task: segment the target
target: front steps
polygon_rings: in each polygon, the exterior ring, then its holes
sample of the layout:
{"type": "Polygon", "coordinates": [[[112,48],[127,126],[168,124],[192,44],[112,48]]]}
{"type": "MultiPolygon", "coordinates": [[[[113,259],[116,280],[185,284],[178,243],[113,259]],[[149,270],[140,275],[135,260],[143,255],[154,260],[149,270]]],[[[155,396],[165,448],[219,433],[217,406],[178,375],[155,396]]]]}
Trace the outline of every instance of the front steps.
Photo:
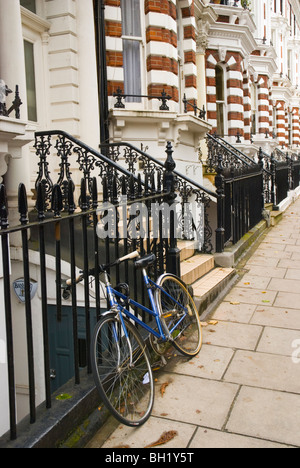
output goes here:
{"type": "Polygon", "coordinates": [[[195,252],[195,244],[191,241],[179,241],[178,244],[181,254],[181,279],[187,284],[192,286],[194,294],[194,299],[202,320],[211,312],[213,308],[225,294],[228,288],[234,280],[236,275],[234,268],[215,267],[215,263],[213,255],[201,254],[195,252]]]}

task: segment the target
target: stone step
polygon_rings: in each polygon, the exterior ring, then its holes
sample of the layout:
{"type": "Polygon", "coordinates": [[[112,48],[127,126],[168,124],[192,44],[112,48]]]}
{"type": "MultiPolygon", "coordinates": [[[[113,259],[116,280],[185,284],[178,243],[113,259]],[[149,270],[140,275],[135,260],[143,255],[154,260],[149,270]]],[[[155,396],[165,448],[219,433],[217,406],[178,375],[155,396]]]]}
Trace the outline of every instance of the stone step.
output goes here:
{"type": "Polygon", "coordinates": [[[226,287],[232,283],[236,278],[236,271],[232,268],[228,268],[216,267],[204,276],[197,281],[192,285],[194,294],[194,299],[197,307],[201,316],[203,314],[209,315],[208,314],[213,303],[220,300],[223,292],[223,296],[225,290],[226,292],[226,287]]]}
{"type": "Polygon", "coordinates": [[[275,226],[282,220],[283,216],[283,212],[281,211],[271,211],[271,226],[273,227],[275,226]]]}
{"type": "Polygon", "coordinates": [[[181,263],[181,277],[183,281],[187,284],[192,284],[194,283],[214,268],[214,258],[212,255],[202,254],[197,254],[189,258],[181,263]]]}
{"type": "Polygon", "coordinates": [[[179,240],[177,244],[178,247],[180,251],[180,261],[182,262],[194,256],[196,249],[196,244],[198,244],[194,241],[187,241],[179,240]]]}

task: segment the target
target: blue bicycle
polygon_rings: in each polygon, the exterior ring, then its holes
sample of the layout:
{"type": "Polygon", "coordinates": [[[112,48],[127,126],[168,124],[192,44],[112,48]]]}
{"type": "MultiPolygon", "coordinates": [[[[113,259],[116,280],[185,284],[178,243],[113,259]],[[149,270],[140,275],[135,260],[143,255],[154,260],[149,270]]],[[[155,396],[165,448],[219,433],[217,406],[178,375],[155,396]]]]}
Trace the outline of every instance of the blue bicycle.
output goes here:
{"type": "Polygon", "coordinates": [[[142,270],[144,282],[147,288],[151,306],[151,310],[129,298],[128,293],[120,288],[112,288],[107,270],[112,265],[100,266],[100,271],[104,276],[104,281],[110,306],[110,310],[102,315],[95,328],[91,344],[91,360],[94,380],[103,402],[115,417],[122,423],[129,426],[139,426],[145,423],[151,414],[154,401],[154,381],[149,352],[145,341],[134,324],[139,324],[149,335],[149,341],[156,353],[163,354],[166,348],[166,344],[170,343],[180,352],[186,356],[192,357],[198,354],[202,345],[202,333],[200,319],[193,300],[187,288],[179,278],[171,274],[163,274],[155,284],[149,277],[146,269],[156,261],[155,255],[151,254],[140,258],[138,252],[133,252],[117,260],[113,265],[120,264],[125,261],[138,258],[135,262],[135,267],[142,270]],[[134,314],[131,308],[152,315],[154,326],[150,326],[134,314]]]}

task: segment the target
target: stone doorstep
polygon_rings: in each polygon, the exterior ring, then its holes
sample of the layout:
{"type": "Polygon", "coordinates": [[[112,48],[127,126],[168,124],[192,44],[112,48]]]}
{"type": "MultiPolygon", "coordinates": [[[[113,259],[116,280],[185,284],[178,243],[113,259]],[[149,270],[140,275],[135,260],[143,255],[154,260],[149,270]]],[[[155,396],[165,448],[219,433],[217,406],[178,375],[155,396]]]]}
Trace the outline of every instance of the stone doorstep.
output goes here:
{"type": "Polygon", "coordinates": [[[197,243],[194,241],[190,241],[178,240],[178,241],[177,245],[180,251],[180,261],[183,262],[188,259],[194,256],[197,247],[196,246],[197,243]]]}
{"type": "Polygon", "coordinates": [[[271,226],[273,227],[275,226],[282,220],[283,216],[283,212],[281,211],[271,211],[271,226]]]}
{"type": "Polygon", "coordinates": [[[211,255],[201,254],[197,254],[190,258],[189,258],[181,263],[181,277],[184,282],[189,285],[194,283],[214,268],[214,257],[211,255]]]}
{"type": "Polygon", "coordinates": [[[202,320],[209,316],[210,314],[228,292],[228,291],[236,280],[237,276],[235,269],[231,268],[226,268],[216,267],[192,285],[194,293],[194,300],[202,320]]]}

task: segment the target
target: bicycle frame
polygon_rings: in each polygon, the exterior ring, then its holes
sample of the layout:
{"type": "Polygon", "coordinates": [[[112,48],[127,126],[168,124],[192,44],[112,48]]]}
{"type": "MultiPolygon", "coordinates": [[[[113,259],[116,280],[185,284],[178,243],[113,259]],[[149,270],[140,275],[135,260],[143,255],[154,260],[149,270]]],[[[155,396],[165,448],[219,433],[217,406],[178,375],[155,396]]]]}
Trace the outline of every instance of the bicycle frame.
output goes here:
{"type": "Polygon", "coordinates": [[[112,309],[116,309],[118,312],[126,338],[128,337],[126,327],[123,318],[123,314],[128,318],[132,320],[157,338],[165,342],[169,340],[172,334],[189,313],[183,305],[179,303],[162,288],[159,286],[149,278],[145,269],[142,270],[145,284],[147,288],[152,309],[147,308],[141,304],[129,298],[129,305],[130,305],[154,317],[159,331],[157,332],[125,308],[118,304],[116,297],[118,297],[124,300],[128,300],[128,297],[111,287],[107,273],[105,271],[105,281],[110,305],[112,309]],[[181,307],[185,312],[185,313],[169,332],[169,337],[164,333],[159,313],[152,289],[152,286],[159,289],[181,307]]]}

